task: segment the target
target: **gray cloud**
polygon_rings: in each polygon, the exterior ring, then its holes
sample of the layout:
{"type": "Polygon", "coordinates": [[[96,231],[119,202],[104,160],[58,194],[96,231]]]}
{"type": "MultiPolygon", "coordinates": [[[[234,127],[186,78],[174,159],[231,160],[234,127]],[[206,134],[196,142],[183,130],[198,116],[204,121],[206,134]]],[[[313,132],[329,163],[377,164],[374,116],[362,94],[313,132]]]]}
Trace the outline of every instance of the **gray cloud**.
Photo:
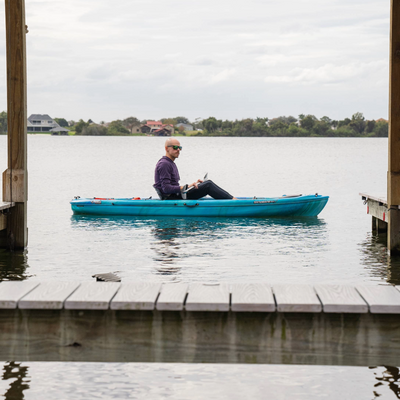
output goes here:
{"type": "MultiPolygon", "coordinates": [[[[139,118],[157,118],[182,114],[192,119],[211,115],[225,119],[306,113],[342,118],[360,110],[369,118],[387,117],[389,21],[389,3],[382,0],[285,1],[271,0],[190,0],[68,0],[26,0],[26,14],[30,32],[27,37],[28,57],[28,107],[30,111],[73,119],[109,120],[135,115],[139,118]]],[[[6,109],[5,73],[0,81],[0,108],[6,109]]],[[[5,66],[4,43],[0,55],[5,66]]]]}

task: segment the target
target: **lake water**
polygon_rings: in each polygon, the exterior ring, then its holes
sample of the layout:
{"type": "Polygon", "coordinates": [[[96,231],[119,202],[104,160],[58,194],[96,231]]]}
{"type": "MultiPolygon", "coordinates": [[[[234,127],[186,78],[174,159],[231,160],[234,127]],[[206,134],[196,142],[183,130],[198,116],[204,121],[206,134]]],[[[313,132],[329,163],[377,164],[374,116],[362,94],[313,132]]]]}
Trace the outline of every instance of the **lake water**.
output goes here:
{"type": "MultiPolygon", "coordinates": [[[[0,279],[63,280],[91,281],[94,273],[117,271],[123,282],[135,280],[195,282],[200,281],[212,282],[260,281],[290,283],[400,284],[400,260],[388,258],[384,240],[371,234],[371,222],[358,192],[386,193],[387,139],[327,138],[225,138],[181,137],[183,149],[177,162],[183,183],[191,182],[208,172],[211,179],[236,196],[273,196],[317,193],[331,196],[327,206],[317,218],[297,219],[214,219],[77,217],[72,215],[69,202],[76,195],[83,197],[134,197],[156,196],[152,187],[155,164],[163,154],[163,138],[141,137],[54,137],[46,135],[28,135],[29,198],[28,209],[29,242],[28,251],[16,253],[0,252],[0,279]]],[[[49,398],[89,398],[91,390],[100,399],[115,398],[264,398],[267,393],[275,393],[274,398],[282,399],[353,398],[374,398],[373,389],[384,398],[395,398],[394,389],[399,376],[378,382],[386,368],[221,365],[63,363],[24,363],[16,367],[4,362],[4,370],[27,371],[25,398],[39,398],[44,389],[52,394],[49,398]],[[211,388],[216,388],[218,396],[212,396],[211,388]]],[[[0,136],[0,166],[6,169],[6,136],[0,136]]],[[[2,381],[4,394],[19,379],[6,374],[2,381]]]]}

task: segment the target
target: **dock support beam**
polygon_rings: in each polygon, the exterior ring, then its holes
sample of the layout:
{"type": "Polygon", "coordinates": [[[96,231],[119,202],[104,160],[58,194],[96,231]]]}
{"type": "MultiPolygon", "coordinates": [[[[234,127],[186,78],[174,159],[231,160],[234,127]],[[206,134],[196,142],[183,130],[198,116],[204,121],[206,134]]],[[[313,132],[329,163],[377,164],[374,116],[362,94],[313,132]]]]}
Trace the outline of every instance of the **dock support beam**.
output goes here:
{"type": "Polygon", "coordinates": [[[388,211],[388,249],[391,255],[400,254],[400,211],[397,206],[400,205],[400,21],[400,0],[391,0],[391,22],[390,45],[389,106],[389,135],[387,191],[388,211]]]}
{"type": "Polygon", "coordinates": [[[25,23],[25,0],[5,0],[6,32],[7,76],[7,101],[8,123],[8,168],[3,174],[3,202],[15,202],[15,206],[10,211],[7,222],[7,247],[12,250],[24,249],[27,245],[27,90],[26,67],[26,35],[27,29],[25,23]]]}

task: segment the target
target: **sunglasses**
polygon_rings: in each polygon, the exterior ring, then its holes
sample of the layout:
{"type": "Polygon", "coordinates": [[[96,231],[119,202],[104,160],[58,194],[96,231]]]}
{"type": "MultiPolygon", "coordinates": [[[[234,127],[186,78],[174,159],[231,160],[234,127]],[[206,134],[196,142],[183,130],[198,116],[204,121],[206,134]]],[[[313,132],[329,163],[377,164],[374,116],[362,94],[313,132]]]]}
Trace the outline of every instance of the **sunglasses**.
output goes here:
{"type": "Polygon", "coordinates": [[[172,147],[174,151],[175,150],[179,150],[177,149],[182,150],[182,146],[172,145],[171,145],[167,147],[172,147]]]}

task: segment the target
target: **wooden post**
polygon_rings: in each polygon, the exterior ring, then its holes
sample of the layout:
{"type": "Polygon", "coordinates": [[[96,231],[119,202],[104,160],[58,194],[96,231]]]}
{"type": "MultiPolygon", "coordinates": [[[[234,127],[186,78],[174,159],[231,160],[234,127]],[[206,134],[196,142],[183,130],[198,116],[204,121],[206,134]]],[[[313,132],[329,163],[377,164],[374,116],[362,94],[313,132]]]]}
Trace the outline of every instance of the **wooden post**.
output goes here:
{"type": "Polygon", "coordinates": [[[400,205],[400,0],[391,0],[391,22],[390,45],[389,105],[389,137],[388,162],[387,197],[389,214],[388,217],[388,248],[391,255],[400,253],[400,211],[397,206],[400,205]]]}
{"type": "Polygon", "coordinates": [[[5,0],[6,28],[7,79],[8,140],[8,168],[3,174],[3,202],[15,202],[7,221],[7,231],[8,247],[12,250],[25,248],[27,244],[27,97],[26,74],[26,43],[25,0],[5,0]]]}

